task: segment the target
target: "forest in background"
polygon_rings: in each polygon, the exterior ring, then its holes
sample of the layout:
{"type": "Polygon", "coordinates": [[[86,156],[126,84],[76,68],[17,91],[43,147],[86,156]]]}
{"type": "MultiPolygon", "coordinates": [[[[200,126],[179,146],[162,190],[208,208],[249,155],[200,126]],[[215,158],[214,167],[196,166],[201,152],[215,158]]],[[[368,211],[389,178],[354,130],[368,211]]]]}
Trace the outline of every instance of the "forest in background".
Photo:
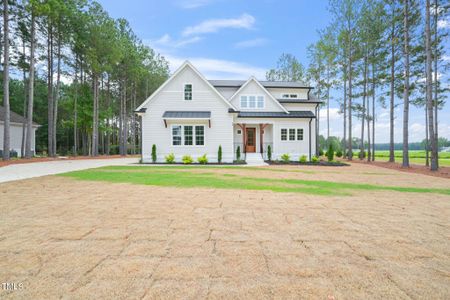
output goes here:
{"type": "Polygon", "coordinates": [[[401,142],[403,154],[401,163],[405,167],[409,167],[409,125],[410,105],[423,109],[425,124],[424,149],[427,149],[425,164],[433,170],[437,170],[439,144],[447,145],[448,141],[438,137],[439,111],[445,106],[449,91],[449,78],[448,73],[450,62],[445,48],[448,43],[450,2],[440,0],[329,0],[329,9],[333,17],[327,27],[318,31],[320,39],[308,47],[309,63],[306,68],[293,54],[282,54],[275,67],[266,73],[266,80],[280,80],[305,81],[315,88],[313,92],[316,97],[324,101],[319,114],[326,113],[326,133],[324,139],[320,139],[320,145],[326,150],[330,144],[343,151],[348,159],[352,159],[354,149],[359,149],[360,159],[375,160],[376,143],[375,132],[377,125],[377,108],[381,107],[389,109],[389,162],[395,162],[396,143],[401,142]],[[333,101],[339,106],[343,124],[343,138],[330,136],[330,105],[333,101]],[[402,107],[403,123],[402,141],[393,141],[397,107],[402,107]],[[360,136],[356,137],[351,134],[356,127],[360,128],[360,136]]]}
{"type": "MultiPolygon", "coordinates": [[[[1,83],[0,92],[3,97],[3,106],[25,117],[32,116],[32,120],[41,125],[36,134],[36,151],[41,154],[52,156],[63,155],[134,154],[139,152],[140,125],[133,110],[166,80],[169,74],[168,62],[151,48],[143,44],[133,31],[126,19],[112,19],[98,2],[85,0],[11,0],[3,2],[1,9],[2,15],[0,53],[2,58],[1,83]],[[9,75],[6,81],[4,75],[9,75]]],[[[28,148],[25,133],[22,149],[28,148]]],[[[30,151],[28,157],[34,156],[30,151]]]]}

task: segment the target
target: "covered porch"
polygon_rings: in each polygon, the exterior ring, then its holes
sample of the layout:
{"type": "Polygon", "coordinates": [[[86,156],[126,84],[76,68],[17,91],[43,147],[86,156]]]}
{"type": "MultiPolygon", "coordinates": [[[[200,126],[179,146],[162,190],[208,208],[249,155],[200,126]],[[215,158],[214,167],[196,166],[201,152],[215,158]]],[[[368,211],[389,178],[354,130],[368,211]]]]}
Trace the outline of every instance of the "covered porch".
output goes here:
{"type": "Polygon", "coordinates": [[[260,154],[263,159],[266,160],[268,159],[267,152],[270,145],[273,154],[273,123],[267,122],[247,122],[239,121],[235,123],[233,127],[234,135],[234,154],[236,160],[236,151],[239,146],[241,154],[241,159],[245,160],[247,155],[251,153],[260,154]]]}

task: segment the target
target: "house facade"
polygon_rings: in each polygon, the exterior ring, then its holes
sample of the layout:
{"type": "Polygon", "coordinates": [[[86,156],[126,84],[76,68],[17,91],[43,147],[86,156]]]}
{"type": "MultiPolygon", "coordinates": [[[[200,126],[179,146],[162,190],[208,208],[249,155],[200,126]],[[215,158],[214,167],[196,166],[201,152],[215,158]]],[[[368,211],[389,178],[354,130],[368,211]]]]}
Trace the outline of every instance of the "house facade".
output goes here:
{"type": "Polygon", "coordinates": [[[141,116],[142,128],[142,162],[151,162],[152,145],[156,145],[158,162],[164,162],[166,156],[173,152],[176,161],[181,161],[182,156],[190,155],[195,159],[205,154],[210,162],[217,162],[218,150],[222,146],[222,162],[231,162],[235,161],[238,147],[241,153],[241,159],[245,159],[251,155],[267,159],[267,151],[270,146],[273,160],[278,159],[284,154],[289,154],[292,160],[298,160],[300,156],[305,155],[310,159],[316,152],[316,136],[317,121],[316,117],[320,101],[313,99],[310,92],[312,88],[297,82],[259,81],[253,77],[246,81],[236,80],[207,80],[188,60],[157,90],[136,109],[136,113],[141,116]]]}

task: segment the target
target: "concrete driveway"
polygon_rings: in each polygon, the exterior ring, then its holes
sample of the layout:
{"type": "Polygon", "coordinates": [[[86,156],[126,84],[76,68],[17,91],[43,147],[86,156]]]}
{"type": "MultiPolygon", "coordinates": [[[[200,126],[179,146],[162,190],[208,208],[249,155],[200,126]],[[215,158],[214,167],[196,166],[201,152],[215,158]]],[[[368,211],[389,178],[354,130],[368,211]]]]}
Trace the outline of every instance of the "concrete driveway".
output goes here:
{"type": "Polygon", "coordinates": [[[125,158],[103,159],[70,160],[65,160],[42,162],[9,165],[0,168],[0,183],[37,177],[62,173],[79,170],[114,165],[124,165],[138,163],[139,158],[133,157],[135,158],[125,158]]]}

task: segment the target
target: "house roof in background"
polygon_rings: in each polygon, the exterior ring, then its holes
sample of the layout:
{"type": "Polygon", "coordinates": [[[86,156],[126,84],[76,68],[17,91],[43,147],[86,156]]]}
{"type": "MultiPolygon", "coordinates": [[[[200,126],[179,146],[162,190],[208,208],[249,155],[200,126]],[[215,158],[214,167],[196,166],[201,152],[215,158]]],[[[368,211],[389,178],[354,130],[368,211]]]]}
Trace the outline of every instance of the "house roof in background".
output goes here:
{"type": "Polygon", "coordinates": [[[211,115],[211,111],[165,111],[163,115],[163,118],[168,119],[168,118],[173,119],[210,119],[211,115]]]}
{"type": "Polygon", "coordinates": [[[290,111],[289,113],[281,112],[268,112],[262,111],[264,112],[245,111],[241,111],[238,113],[238,117],[243,118],[315,118],[315,116],[313,112],[309,111],[290,111]]]}
{"type": "MultiPolygon", "coordinates": [[[[10,122],[13,123],[26,123],[27,121],[27,119],[20,115],[12,111],[10,111],[10,122]]],[[[4,106],[0,106],[0,122],[4,122],[5,110],[4,106]]],[[[33,126],[38,126],[40,125],[34,122],[33,121],[33,126]]]]}
{"type": "MultiPolygon", "coordinates": [[[[266,88],[306,88],[311,89],[313,88],[301,82],[276,81],[258,81],[260,84],[266,88]]],[[[243,85],[246,81],[247,80],[207,80],[215,87],[233,87],[238,88],[243,85]]]]}

